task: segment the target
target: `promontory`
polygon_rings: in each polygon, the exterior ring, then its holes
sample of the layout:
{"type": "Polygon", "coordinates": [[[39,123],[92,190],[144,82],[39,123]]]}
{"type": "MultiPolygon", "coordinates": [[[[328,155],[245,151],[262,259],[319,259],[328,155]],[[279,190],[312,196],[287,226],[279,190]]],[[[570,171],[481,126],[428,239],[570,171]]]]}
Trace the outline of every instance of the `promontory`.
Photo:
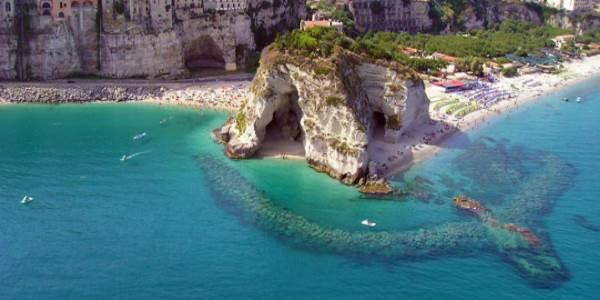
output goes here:
{"type": "MultiPolygon", "coordinates": [[[[359,184],[364,187],[372,187],[379,192],[384,192],[390,188],[383,180],[382,174],[386,166],[377,153],[378,145],[399,143],[414,128],[429,121],[429,100],[426,95],[423,82],[415,71],[398,60],[380,59],[372,50],[376,48],[349,38],[333,29],[318,28],[311,30],[293,32],[277,39],[275,43],[263,51],[260,65],[247,98],[237,113],[220,129],[216,131],[216,137],[226,144],[226,154],[233,159],[243,159],[255,156],[262,148],[271,145],[296,145],[311,167],[327,174],[347,184],[359,184]]],[[[278,154],[285,157],[285,150],[278,154]]]]}

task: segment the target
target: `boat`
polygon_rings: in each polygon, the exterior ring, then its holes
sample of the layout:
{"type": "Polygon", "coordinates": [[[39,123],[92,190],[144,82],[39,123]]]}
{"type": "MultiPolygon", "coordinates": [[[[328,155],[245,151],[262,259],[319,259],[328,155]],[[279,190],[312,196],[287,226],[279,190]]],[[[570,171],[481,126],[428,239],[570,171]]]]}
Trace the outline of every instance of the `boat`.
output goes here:
{"type": "Polygon", "coordinates": [[[582,99],[581,97],[577,97],[576,102],[579,103],[583,100],[582,99]]]}
{"type": "Polygon", "coordinates": [[[569,99],[566,97],[565,96],[562,100],[566,102],[569,102],[569,99]]]}
{"type": "Polygon", "coordinates": [[[24,196],[21,201],[21,204],[27,204],[33,201],[35,199],[32,197],[28,196],[24,196]]]}
{"type": "Polygon", "coordinates": [[[136,134],[133,138],[133,140],[137,140],[145,137],[148,134],[145,132],[142,133],[137,135],[136,134]]]}
{"type": "Polygon", "coordinates": [[[371,227],[375,227],[377,225],[376,223],[369,220],[370,219],[366,219],[362,221],[361,224],[365,226],[371,227]]]}

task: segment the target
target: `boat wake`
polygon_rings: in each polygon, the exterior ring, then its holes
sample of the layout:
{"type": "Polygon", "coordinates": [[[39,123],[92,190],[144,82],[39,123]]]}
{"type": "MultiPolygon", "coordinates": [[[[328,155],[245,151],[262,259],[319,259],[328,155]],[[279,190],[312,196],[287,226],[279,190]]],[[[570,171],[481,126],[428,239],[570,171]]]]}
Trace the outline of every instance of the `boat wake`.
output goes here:
{"type": "Polygon", "coordinates": [[[121,161],[123,162],[134,158],[137,156],[145,154],[152,152],[150,150],[148,151],[136,152],[136,153],[129,155],[123,155],[120,160],[121,161]]]}

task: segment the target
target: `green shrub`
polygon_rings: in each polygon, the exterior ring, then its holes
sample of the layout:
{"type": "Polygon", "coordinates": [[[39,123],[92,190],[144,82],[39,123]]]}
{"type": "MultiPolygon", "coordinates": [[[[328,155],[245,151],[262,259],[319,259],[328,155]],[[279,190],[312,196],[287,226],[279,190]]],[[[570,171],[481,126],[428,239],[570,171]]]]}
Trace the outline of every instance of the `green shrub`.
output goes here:
{"type": "Polygon", "coordinates": [[[333,70],[329,67],[324,65],[317,65],[319,66],[315,67],[314,71],[316,75],[321,75],[326,76],[330,74],[333,70]]]}

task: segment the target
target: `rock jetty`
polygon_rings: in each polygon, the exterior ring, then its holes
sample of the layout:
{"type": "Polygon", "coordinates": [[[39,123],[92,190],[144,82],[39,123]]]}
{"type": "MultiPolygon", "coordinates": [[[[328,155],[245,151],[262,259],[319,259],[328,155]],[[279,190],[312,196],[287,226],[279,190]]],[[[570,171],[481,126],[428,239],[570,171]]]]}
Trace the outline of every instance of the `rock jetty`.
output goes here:
{"type": "Polygon", "coordinates": [[[157,103],[190,105],[232,111],[236,110],[247,92],[246,82],[210,87],[197,86],[175,87],[157,85],[123,86],[100,84],[71,85],[67,84],[47,85],[37,85],[12,84],[0,87],[0,102],[20,103],[24,102],[41,103],[76,103],[99,102],[128,102],[143,101],[157,103]]]}

